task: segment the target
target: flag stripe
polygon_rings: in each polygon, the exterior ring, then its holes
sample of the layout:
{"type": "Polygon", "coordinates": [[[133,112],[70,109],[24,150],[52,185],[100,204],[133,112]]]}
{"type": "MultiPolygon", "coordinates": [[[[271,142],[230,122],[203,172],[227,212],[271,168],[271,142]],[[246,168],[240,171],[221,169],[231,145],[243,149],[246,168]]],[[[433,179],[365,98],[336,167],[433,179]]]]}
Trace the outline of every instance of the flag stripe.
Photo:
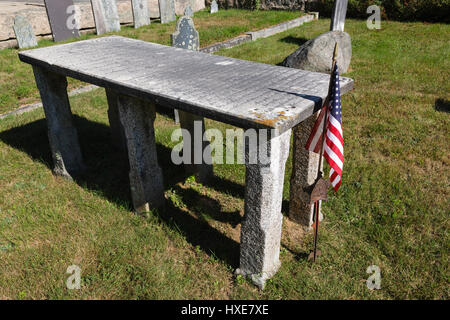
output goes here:
{"type": "Polygon", "coordinates": [[[342,183],[342,176],[344,156],[344,146],[342,124],[341,114],[342,114],[339,79],[339,74],[337,64],[335,64],[334,67],[330,82],[330,95],[331,103],[323,107],[315,124],[305,147],[312,152],[320,153],[321,151],[323,131],[323,126],[326,125],[325,140],[323,144],[324,146],[324,156],[331,168],[330,171],[330,181],[336,192],[339,189],[342,183]],[[325,113],[329,110],[329,116],[325,120],[325,113]]]}

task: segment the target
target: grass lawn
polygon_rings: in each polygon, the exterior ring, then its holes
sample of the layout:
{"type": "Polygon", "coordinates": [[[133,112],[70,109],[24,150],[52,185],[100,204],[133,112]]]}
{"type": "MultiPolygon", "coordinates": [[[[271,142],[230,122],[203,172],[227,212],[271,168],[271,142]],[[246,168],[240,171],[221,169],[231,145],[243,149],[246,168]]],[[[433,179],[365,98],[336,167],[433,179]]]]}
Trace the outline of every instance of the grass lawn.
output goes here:
{"type": "MultiPolygon", "coordinates": [[[[205,47],[214,43],[230,39],[249,31],[255,31],[290,20],[297,18],[303,14],[299,12],[279,11],[255,11],[230,9],[232,10],[221,10],[213,15],[207,10],[196,12],[193,19],[199,34],[201,47],[205,47]]],[[[36,88],[31,67],[21,62],[18,57],[19,50],[15,49],[0,50],[0,114],[14,110],[21,105],[35,102],[39,100],[39,94],[36,88]]],[[[171,45],[170,36],[175,31],[176,21],[164,25],[154,21],[151,25],[135,29],[131,26],[123,26],[120,32],[114,34],[167,45],[171,45]]],[[[79,81],[70,78],[69,85],[69,90],[84,85],[79,81]]],[[[54,41],[46,40],[39,41],[39,47],[53,45],[54,41]]],[[[81,35],[81,40],[99,37],[93,34],[81,35]]],[[[109,33],[101,36],[112,35],[109,33]]]]}
{"type": "MultiPolygon", "coordinates": [[[[312,236],[285,218],[283,228],[280,271],[268,282],[265,291],[260,291],[244,279],[233,277],[233,270],[238,267],[240,223],[243,214],[244,166],[215,165],[215,181],[203,186],[183,174],[183,168],[170,163],[171,133],[177,126],[167,117],[159,115],[155,121],[160,162],[164,171],[168,206],[165,211],[153,212],[144,218],[131,212],[126,166],[122,155],[114,150],[110,143],[105,94],[101,89],[71,98],[82,147],[90,172],[73,183],[52,175],[50,154],[43,111],[39,110],[0,121],[0,293],[0,299],[28,298],[70,299],[74,298],[117,299],[378,299],[449,299],[449,293],[449,142],[450,126],[448,105],[450,88],[449,25],[436,24],[383,22],[381,31],[368,31],[365,21],[347,20],[346,28],[353,40],[353,57],[350,72],[345,75],[355,79],[355,90],[343,97],[343,119],[346,155],[343,186],[322,208],[326,218],[321,226],[319,246],[324,254],[314,266],[305,259],[312,245],[312,236]],[[82,268],[82,289],[66,290],[67,267],[74,263],[82,268]],[[381,268],[381,290],[371,291],[366,287],[366,268],[375,264],[381,268]],[[446,106],[446,111],[437,111],[435,105],[439,98],[446,106]]],[[[274,64],[279,63],[303,42],[328,30],[330,21],[323,19],[278,35],[222,51],[217,54],[274,64]]],[[[284,194],[286,211],[292,162],[290,157],[287,164],[284,194]]],[[[32,79],[25,79],[26,68],[16,63],[12,70],[21,71],[22,80],[30,86],[32,79]]],[[[227,128],[222,124],[207,120],[207,127],[227,128]]],[[[17,98],[11,98],[5,108],[14,108],[17,98]]],[[[6,55],[17,54],[15,50],[7,50],[6,55]]]]}

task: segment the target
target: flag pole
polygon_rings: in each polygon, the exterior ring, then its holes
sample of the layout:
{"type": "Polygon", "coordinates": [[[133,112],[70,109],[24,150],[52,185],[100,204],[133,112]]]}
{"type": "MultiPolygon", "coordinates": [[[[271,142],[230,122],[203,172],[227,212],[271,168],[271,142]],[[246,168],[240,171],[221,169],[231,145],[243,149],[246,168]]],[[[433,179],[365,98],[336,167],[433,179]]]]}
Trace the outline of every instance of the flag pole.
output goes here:
{"type": "MultiPolygon", "coordinates": [[[[332,80],[330,77],[329,91],[325,103],[326,108],[325,109],[324,123],[323,128],[322,137],[319,160],[318,171],[316,183],[321,179],[323,174],[321,169],[322,165],[324,148],[325,137],[326,133],[329,104],[332,92],[332,87],[333,85],[332,80]]],[[[317,261],[316,260],[317,254],[317,247],[318,235],[320,206],[321,200],[319,200],[314,202],[314,208],[313,212],[315,231],[314,237],[313,262],[317,261]]],[[[332,77],[334,70],[337,60],[338,50],[338,43],[336,42],[333,55],[332,65],[331,72],[332,77]]]]}

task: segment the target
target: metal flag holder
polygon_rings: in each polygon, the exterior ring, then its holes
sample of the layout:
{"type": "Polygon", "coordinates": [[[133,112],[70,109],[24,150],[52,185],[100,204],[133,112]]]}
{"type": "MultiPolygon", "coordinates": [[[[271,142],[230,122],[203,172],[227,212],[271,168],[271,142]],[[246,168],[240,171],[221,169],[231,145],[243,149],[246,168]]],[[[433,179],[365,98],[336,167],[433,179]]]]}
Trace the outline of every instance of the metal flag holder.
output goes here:
{"type": "MultiPolygon", "coordinates": [[[[313,215],[314,225],[313,223],[314,233],[314,247],[308,256],[308,260],[316,261],[317,256],[321,256],[321,251],[317,249],[318,235],[319,224],[320,206],[321,201],[328,201],[328,191],[331,185],[329,180],[323,178],[323,173],[321,169],[323,160],[323,156],[325,137],[327,128],[327,124],[329,107],[330,98],[332,91],[333,82],[331,78],[330,79],[329,91],[324,105],[326,106],[325,111],[324,122],[320,152],[317,178],[313,186],[311,193],[310,201],[311,205],[314,205],[313,215]]],[[[338,43],[336,42],[334,50],[333,57],[331,73],[331,77],[332,77],[337,60],[338,48],[338,43]]]]}

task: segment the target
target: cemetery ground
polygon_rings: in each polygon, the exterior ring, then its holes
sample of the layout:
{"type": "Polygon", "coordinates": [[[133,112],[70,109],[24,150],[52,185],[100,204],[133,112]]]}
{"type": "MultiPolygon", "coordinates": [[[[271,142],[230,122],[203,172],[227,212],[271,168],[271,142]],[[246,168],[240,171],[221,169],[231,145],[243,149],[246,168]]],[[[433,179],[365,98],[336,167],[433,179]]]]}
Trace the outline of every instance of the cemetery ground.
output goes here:
{"type": "MultiPolygon", "coordinates": [[[[15,117],[8,117],[0,122],[0,298],[97,299],[119,298],[124,299],[360,299],[448,299],[449,207],[449,91],[450,49],[448,45],[450,26],[441,24],[382,22],[382,30],[369,31],[365,21],[347,20],[346,30],[353,38],[353,56],[351,70],[345,75],[355,79],[355,89],[343,97],[343,120],[346,156],[342,188],[322,207],[326,220],[321,224],[319,246],[324,254],[315,265],[305,260],[312,246],[312,236],[285,218],[283,228],[280,269],[262,292],[241,277],[233,278],[233,271],[238,267],[240,224],[243,208],[245,169],[243,165],[214,165],[215,179],[204,186],[183,175],[183,167],[171,165],[170,152],[175,143],[170,140],[171,132],[178,127],[169,117],[158,115],[155,124],[159,158],[164,174],[168,204],[165,211],[154,211],[143,217],[132,213],[125,160],[110,144],[106,98],[103,89],[72,97],[71,102],[83,152],[90,172],[73,182],[53,176],[44,115],[41,109],[15,117]],[[65,284],[67,267],[74,263],[82,268],[82,286],[80,290],[68,290],[65,284]],[[366,285],[366,270],[372,264],[381,268],[381,290],[370,291],[366,285]]],[[[322,19],[274,36],[222,51],[217,54],[267,63],[277,64],[304,42],[328,30],[330,19],[322,19]]],[[[36,97],[30,67],[15,61],[17,51],[11,50],[1,54],[2,59],[13,64],[10,68],[20,79],[13,79],[2,70],[2,86],[27,86],[26,96],[36,97]]],[[[290,156],[287,164],[284,194],[283,214],[287,214],[289,182],[292,164],[290,156]]],[[[216,38],[217,34],[208,36],[205,27],[199,27],[202,46],[216,38]]],[[[145,39],[168,44],[168,35],[174,28],[169,24],[161,37],[145,39]]],[[[20,96],[6,99],[6,108],[15,109],[20,96]]],[[[224,130],[230,126],[207,120],[206,126],[224,130]]]]}
{"type": "MultiPolygon", "coordinates": [[[[255,31],[300,17],[302,13],[283,11],[256,11],[231,9],[221,11],[213,15],[207,10],[196,12],[193,18],[196,28],[199,32],[201,48],[212,44],[230,39],[249,31],[255,31]]],[[[16,49],[0,50],[0,114],[11,111],[22,105],[39,101],[40,97],[34,81],[32,70],[29,66],[19,61],[16,49]]],[[[114,34],[167,45],[171,45],[170,35],[175,31],[176,21],[164,24],[154,20],[150,26],[144,26],[136,29],[132,26],[122,26],[121,32],[103,34],[102,37],[114,34]]],[[[82,83],[70,78],[69,85],[69,90],[79,87],[82,83]]],[[[40,40],[39,47],[53,45],[54,41],[46,40],[40,40]]],[[[88,39],[98,37],[92,33],[83,35],[78,40],[88,39]]]]}

